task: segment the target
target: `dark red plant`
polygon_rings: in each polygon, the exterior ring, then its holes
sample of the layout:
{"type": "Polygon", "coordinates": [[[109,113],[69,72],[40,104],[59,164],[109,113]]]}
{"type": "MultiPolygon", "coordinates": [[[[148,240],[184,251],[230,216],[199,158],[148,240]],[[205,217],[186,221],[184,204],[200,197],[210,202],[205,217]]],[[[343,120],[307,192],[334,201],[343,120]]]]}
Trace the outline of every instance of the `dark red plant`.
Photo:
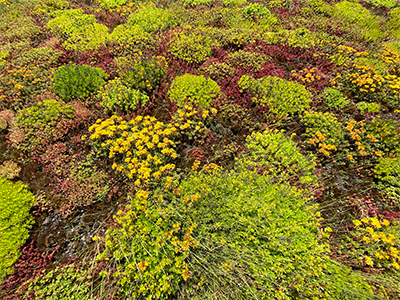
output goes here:
{"type": "Polygon", "coordinates": [[[35,241],[33,239],[28,245],[23,248],[21,256],[15,264],[13,273],[2,281],[0,285],[0,298],[4,300],[29,299],[34,296],[31,294],[26,294],[25,292],[28,286],[29,282],[31,282],[43,272],[51,261],[56,251],[58,250],[59,246],[55,248],[55,250],[49,254],[47,253],[40,253],[35,245],[35,241]]]}

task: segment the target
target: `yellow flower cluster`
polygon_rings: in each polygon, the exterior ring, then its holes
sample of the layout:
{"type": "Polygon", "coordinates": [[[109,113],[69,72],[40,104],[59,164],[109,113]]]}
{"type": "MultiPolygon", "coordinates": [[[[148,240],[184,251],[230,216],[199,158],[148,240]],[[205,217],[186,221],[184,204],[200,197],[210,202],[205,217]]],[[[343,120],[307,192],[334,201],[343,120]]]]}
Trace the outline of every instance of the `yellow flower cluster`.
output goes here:
{"type": "Polygon", "coordinates": [[[315,134],[315,137],[308,140],[307,143],[311,145],[317,145],[319,149],[318,148],[318,152],[322,154],[327,157],[331,156],[329,151],[336,151],[337,149],[338,148],[334,145],[325,143],[326,139],[324,135],[318,130],[315,134]]]}
{"type": "Polygon", "coordinates": [[[10,74],[13,74],[15,76],[21,75],[25,78],[34,76],[34,75],[31,70],[27,69],[26,69],[23,67],[19,69],[12,69],[8,70],[9,75],[10,74]]]}
{"type": "Polygon", "coordinates": [[[319,152],[325,156],[328,157],[330,156],[330,152],[328,151],[333,151],[337,150],[336,146],[334,145],[324,143],[320,143],[319,146],[318,152],[319,152]]]}
{"type": "Polygon", "coordinates": [[[221,167],[213,163],[209,163],[211,164],[204,165],[202,169],[204,171],[212,171],[217,170],[221,167]]]}
{"type": "Polygon", "coordinates": [[[368,66],[354,65],[356,69],[356,72],[351,73],[347,75],[345,79],[356,85],[357,89],[361,92],[373,92],[383,84],[385,80],[382,75],[376,74],[375,68],[368,66]]]}
{"type": "Polygon", "coordinates": [[[183,200],[185,203],[191,203],[189,202],[193,203],[200,199],[200,195],[197,193],[193,195],[192,195],[189,197],[184,197],[183,200]]]}
{"type": "Polygon", "coordinates": [[[215,116],[217,114],[217,110],[214,107],[209,110],[204,110],[196,109],[189,105],[185,105],[182,109],[179,108],[175,114],[172,119],[176,128],[180,129],[181,132],[185,131],[190,137],[200,133],[205,129],[205,125],[201,120],[205,120],[211,115],[215,116]]]}
{"type": "Polygon", "coordinates": [[[371,217],[369,218],[364,218],[360,220],[353,220],[353,223],[359,232],[361,232],[362,237],[361,241],[366,244],[372,245],[368,252],[371,253],[371,256],[364,256],[365,262],[368,266],[373,266],[375,262],[381,264],[387,263],[392,268],[399,270],[400,268],[399,261],[400,263],[400,254],[398,239],[394,234],[383,232],[391,225],[389,221],[385,219],[380,221],[375,217],[371,217]],[[375,261],[371,258],[372,254],[375,258],[375,261]]]}
{"type": "Polygon", "coordinates": [[[124,5],[116,7],[116,8],[108,10],[111,12],[115,12],[119,14],[119,15],[123,17],[125,16],[129,16],[135,9],[135,2],[129,2],[124,5]]]}
{"type": "MultiPolygon", "coordinates": [[[[21,95],[21,90],[23,90],[25,86],[29,86],[31,84],[35,84],[40,81],[40,78],[36,78],[34,74],[36,67],[34,67],[31,69],[27,69],[24,67],[22,67],[18,69],[11,69],[7,70],[7,74],[11,77],[8,81],[7,84],[11,85],[11,87],[16,89],[17,92],[16,95],[19,96],[21,95]]],[[[0,97],[3,98],[5,97],[0,97]]]]}
{"type": "Polygon", "coordinates": [[[310,69],[306,68],[301,70],[297,72],[293,70],[290,72],[292,72],[292,76],[298,79],[304,83],[311,83],[315,81],[315,80],[319,80],[322,78],[318,75],[316,75],[316,73],[317,69],[314,67],[310,69]]]}
{"type": "Polygon", "coordinates": [[[353,58],[365,56],[365,57],[369,55],[369,53],[364,51],[358,51],[354,48],[343,45],[338,45],[327,40],[322,40],[319,46],[324,49],[321,53],[316,53],[312,55],[316,57],[321,56],[326,58],[330,60],[331,62],[341,66],[347,66],[351,65],[351,61],[353,58]]]}
{"type": "MultiPolygon", "coordinates": [[[[361,142],[363,139],[369,143],[374,143],[378,142],[378,139],[376,138],[371,134],[366,134],[365,123],[366,122],[361,121],[357,122],[356,120],[352,119],[350,119],[348,125],[346,126],[346,130],[348,131],[350,135],[350,139],[354,142],[357,147],[357,152],[361,155],[366,155],[369,153],[365,150],[370,147],[365,144],[363,145],[361,142]]],[[[382,154],[380,151],[376,151],[375,155],[379,156],[382,154]]]]}
{"type": "MultiPolygon", "coordinates": [[[[142,187],[148,185],[152,179],[159,182],[162,176],[175,170],[175,165],[167,162],[167,158],[175,159],[178,155],[174,149],[174,142],[169,138],[177,133],[177,129],[171,124],[166,125],[153,117],[147,116],[138,116],[128,122],[117,116],[113,116],[105,121],[99,120],[88,129],[91,133],[90,139],[97,144],[102,150],[106,149],[109,158],[114,160],[112,168],[127,175],[131,179],[135,179],[134,184],[138,187],[142,187]]],[[[166,176],[166,187],[171,186],[174,181],[172,177],[166,176]]]]}
{"type": "Polygon", "coordinates": [[[380,58],[381,58],[381,60],[389,64],[396,64],[400,63],[400,57],[398,52],[388,47],[384,47],[383,53],[382,54],[380,58]]]}
{"type": "Polygon", "coordinates": [[[398,76],[394,75],[388,75],[384,77],[387,81],[388,86],[393,92],[398,93],[400,92],[400,78],[398,76]]]}
{"type": "Polygon", "coordinates": [[[200,160],[196,160],[193,165],[192,168],[192,170],[197,170],[200,165],[201,161],[200,160]]]}
{"type": "Polygon", "coordinates": [[[360,123],[353,119],[350,119],[348,124],[346,127],[346,129],[350,132],[352,141],[353,140],[361,140],[361,138],[360,134],[363,132],[365,132],[365,128],[363,127],[365,124],[362,120],[360,123]],[[358,127],[355,125],[360,125],[361,128],[359,129],[354,127],[358,127]]]}
{"type": "Polygon", "coordinates": [[[342,45],[338,45],[340,46],[337,46],[337,49],[339,53],[341,53],[352,54],[357,52],[358,51],[354,49],[354,48],[342,45]]]}
{"type": "Polygon", "coordinates": [[[199,242],[192,237],[192,234],[194,229],[194,225],[191,226],[187,228],[182,241],[178,239],[178,237],[177,236],[173,236],[174,233],[178,233],[180,229],[180,223],[179,225],[178,223],[173,225],[173,229],[165,233],[166,237],[171,240],[171,242],[175,247],[175,252],[177,253],[181,252],[184,253],[189,251],[190,247],[194,248],[198,246],[199,242]]]}

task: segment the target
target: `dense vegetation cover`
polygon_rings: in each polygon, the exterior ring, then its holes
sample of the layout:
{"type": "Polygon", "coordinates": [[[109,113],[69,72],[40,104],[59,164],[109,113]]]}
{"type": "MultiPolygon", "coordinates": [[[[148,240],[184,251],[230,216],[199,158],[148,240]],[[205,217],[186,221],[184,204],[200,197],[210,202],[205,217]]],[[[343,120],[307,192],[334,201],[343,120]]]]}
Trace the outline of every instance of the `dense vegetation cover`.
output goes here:
{"type": "Polygon", "coordinates": [[[182,0],[160,1],[100,0],[67,1],[63,0],[0,0],[0,206],[0,299],[277,299],[400,299],[400,8],[397,0],[267,0],[182,0]]]}

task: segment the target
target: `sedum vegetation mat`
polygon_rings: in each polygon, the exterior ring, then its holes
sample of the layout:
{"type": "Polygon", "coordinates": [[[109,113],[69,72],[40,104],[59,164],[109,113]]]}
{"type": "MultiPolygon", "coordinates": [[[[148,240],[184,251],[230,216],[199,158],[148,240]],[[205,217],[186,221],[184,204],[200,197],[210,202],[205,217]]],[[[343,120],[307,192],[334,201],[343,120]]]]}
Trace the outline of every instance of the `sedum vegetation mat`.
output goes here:
{"type": "Polygon", "coordinates": [[[151,1],[109,0],[0,0],[0,299],[190,299],[194,300],[289,299],[400,299],[400,3],[395,0],[264,0],[159,0],[151,1]]]}

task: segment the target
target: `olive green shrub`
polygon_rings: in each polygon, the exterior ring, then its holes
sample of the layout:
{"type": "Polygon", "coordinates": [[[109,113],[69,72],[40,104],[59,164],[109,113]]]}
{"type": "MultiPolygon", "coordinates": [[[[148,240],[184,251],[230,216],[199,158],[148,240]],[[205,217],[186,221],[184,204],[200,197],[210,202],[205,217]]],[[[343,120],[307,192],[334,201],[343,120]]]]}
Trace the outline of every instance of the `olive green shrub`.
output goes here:
{"type": "Polygon", "coordinates": [[[155,56],[144,54],[141,51],[130,56],[120,57],[115,59],[118,73],[123,83],[125,83],[128,87],[151,93],[157,87],[164,76],[168,65],[164,56],[155,56]]]}
{"type": "Polygon", "coordinates": [[[228,56],[227,61],[230,65],[238,67],[238,66],[243,67],[250,67],[252,68],[256,71],[260,69],[266,62],[267,60],[265,56],[259,53],[252,52],[248,52],[241,50],[228,54],[228,56]]]}

